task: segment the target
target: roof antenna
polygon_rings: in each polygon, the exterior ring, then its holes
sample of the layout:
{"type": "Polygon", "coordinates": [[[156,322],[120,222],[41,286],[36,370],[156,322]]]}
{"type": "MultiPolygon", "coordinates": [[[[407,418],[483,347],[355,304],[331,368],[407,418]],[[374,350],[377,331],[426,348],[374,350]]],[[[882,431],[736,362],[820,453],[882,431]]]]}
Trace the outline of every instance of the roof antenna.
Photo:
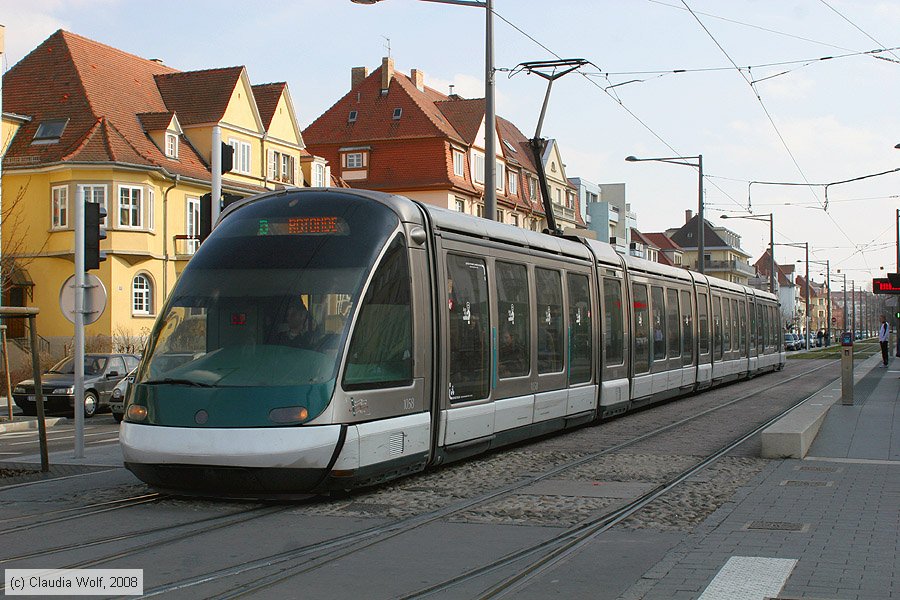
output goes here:
{"type": "Polygon", "coordinates": [[[387,53],[388,58],[391,58],[391,51],[390,38],[385,36],[381,36],[386,42],[385,46],[387,53]]]}

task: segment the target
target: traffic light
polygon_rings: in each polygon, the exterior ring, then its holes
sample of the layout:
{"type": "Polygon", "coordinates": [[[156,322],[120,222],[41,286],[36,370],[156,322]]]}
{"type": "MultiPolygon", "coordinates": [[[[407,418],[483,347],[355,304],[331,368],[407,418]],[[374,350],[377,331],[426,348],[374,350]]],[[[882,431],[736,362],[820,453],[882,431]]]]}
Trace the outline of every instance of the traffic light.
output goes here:
{"type": "Polygon", "coordinates": [[[900,311],[898,311],[895,313],[895,317],[898,319],[900,319],[900,311]]]}
{"type": "Polygon", "coordinates": [[[102,224],[107,215],[106,209],[96,202],[85,202],[85,218],[84,255],[84,269],[87,271],[99,268],[101,262],[106,260],[106,252],[100,249],[100,241],[107,238],[106,229],[102,224]]]}
{"type": "Polygon", "coordinates": [[[199,225],[197,235],[201,244],[208,236],[211,232],[212,226],[212,198],[211,193],[207,193],[200,196],[199,225]]]}
{"type": "Polygon", "coordinates": [[[220,172],[224,174],[231,171],[234,165],[234,147],[222,141],[221,146],[221,167],[220,172]]]}

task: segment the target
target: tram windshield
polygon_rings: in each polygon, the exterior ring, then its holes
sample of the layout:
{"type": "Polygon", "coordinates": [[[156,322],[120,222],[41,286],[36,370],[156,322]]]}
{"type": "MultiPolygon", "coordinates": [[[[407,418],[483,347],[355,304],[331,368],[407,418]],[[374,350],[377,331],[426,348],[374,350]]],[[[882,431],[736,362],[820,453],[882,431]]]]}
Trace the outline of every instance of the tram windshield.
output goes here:
{"type": "Polygon", "coordinates": [[[267,387],[316,388],[315,393],[294,389],[293,395],[315,396],[317,406],[308,406],[310,419],[320,412],[330,398],[352,315],[367,276],[390,235],[395,231],[400,221],[392,211],[376,203],[350,195],[305,193],[276,196],[245,206],[223,220],[186,267],[152,333],[147,355],[135,382],[140,385],[228,388],[267,387]]]}

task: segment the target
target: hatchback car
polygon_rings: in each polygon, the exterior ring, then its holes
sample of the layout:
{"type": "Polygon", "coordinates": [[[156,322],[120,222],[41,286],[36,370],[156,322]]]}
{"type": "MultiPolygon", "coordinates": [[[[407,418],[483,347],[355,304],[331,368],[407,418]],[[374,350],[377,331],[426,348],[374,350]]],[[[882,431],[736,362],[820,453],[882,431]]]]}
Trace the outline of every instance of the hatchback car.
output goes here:
{"type": "MultiPolygon", "coordinates": [[[[108,406],[114,389],[119,382],[138,365],[139,359],[137,355],[116,353],[108,354],[91,353],[85,355],[84,365],[84,398],[82,406],[86,417],[92,417],[100,409],[108,406]]],[[[67,357],[42,374],[41,385],[45,408],[48,412],[53,411],[72,411],[75,405],[74,384],[74,357],[67,357]]],[[[13,391],[14,401],[22,410],[25,415],[35,415],[37,411],[34,380],[29,379],[17,383],[13,391]]]]}
{"type": "Polygon", "coordinates": [[[116,422],[121,422],[124,416],[125,404],[127,393],[131,383],[133,383],[136,370],[133,370],[115,386],[112,392],[109,404],[110,410],[116,422]]]}

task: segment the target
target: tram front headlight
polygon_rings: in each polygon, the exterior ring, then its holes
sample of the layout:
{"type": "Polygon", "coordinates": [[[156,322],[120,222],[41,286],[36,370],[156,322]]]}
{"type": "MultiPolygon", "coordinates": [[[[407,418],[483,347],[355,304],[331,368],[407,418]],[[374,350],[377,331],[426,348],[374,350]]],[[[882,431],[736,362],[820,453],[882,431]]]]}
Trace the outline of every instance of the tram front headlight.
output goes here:
{"type": "Polygon", "coordinates": [[[282,424],[298,423],[305,421],[308,417],[308,410],[304,407],[292,406],[294,407],[283,407],[272,409],[269,413],[269,418],[272,422],[282,424]]]}
{"type": "Polygon", "coordinates": [[[128,421],[135,422],[140,422],[146,419],[148,415],[147,407],[136,404],[131,404],[126,410],[125,416],[128,421]]]}

